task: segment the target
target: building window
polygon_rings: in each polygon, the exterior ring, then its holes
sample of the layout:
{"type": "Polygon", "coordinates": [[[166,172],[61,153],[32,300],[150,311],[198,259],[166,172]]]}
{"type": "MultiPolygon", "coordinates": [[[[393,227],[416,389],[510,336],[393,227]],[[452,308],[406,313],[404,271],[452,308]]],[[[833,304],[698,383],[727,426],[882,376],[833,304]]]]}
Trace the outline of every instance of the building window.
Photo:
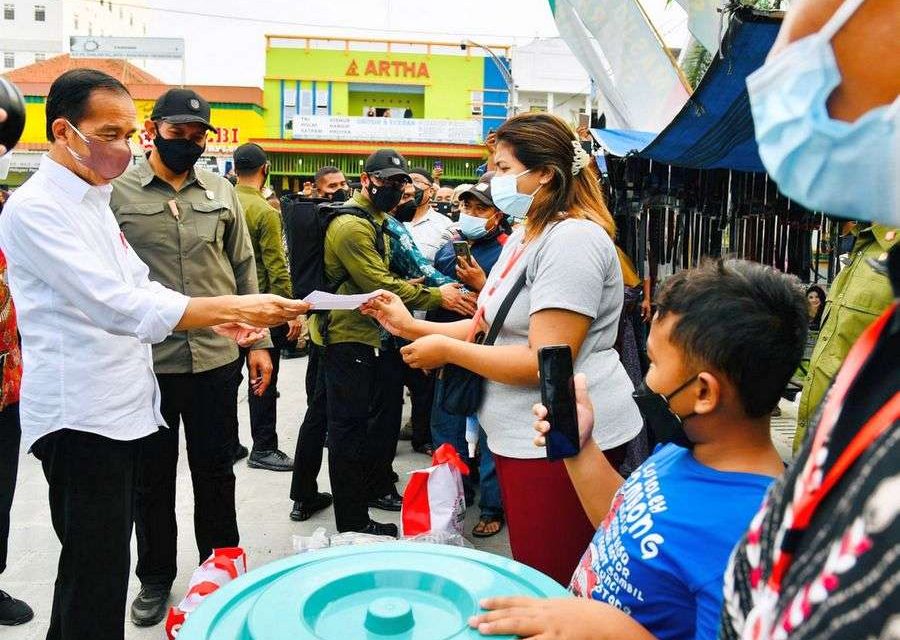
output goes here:
{"type": "Polygon", "coordinates": [[[15,6],[12,4],[4,4],[4,20],[15,20],[15,6]]]}
{"type": "Polygon", "coordinates": [[[73,28],[76,32],[79,28],[79,19],[78,14],[74,14],[73,17],[73,28]]]}
{"type": "Polygon", "coordinates": [[[42,62],[46,60],[46,54],[42,53],[35,53],[34,59],[36,63],[38,62],[42,62]]]}
{"type": "Polygon", "coordinates": [[[5,52],[3,57],[4,61],[4,68],[9,69],[14,68],[15,64],[15,54],[11,52],[5,52]]]}
{"type": "Polygon", "coordinates": [[[114,3],[110,2],[108,4],[108,9],[111,14],[113,11],[113,4],[114,3]]]}
{"type": "Polygon", "coordinates": [[[92,23],[89,23],[88,26],[88,36],[93,36],[93,27],[92,23]]]}
{"type": "Polygon", "coordinates": [[[46,22],[46,9],[45,5],[34,5],[34,18],[35,22],[46,22]]]}
{"type": "Polygon", "coordinates": [[[133,14],[130,14],[129,19],[129,26],[132,27],[134,26],[134,21],[133,14]]]}
{"type": "Polygon", "coordinates": [[[471,116],[483,116],[484,93],[481,91],[471,91],[471,116]]]}
{"type": "Polygon", "coordinates": [[[329,94],[328,89],[317,89],[316,94],[316,102],[315,115],[328,115],[329,111],[329,94]]]}

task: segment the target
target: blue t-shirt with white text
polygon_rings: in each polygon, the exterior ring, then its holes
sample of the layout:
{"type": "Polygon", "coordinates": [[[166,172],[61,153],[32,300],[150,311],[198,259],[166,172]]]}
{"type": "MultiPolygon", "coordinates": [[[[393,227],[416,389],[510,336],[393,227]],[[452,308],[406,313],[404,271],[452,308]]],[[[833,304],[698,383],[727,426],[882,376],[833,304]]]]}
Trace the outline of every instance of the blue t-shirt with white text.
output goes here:
{"type": "Polygon", "coordinates": [[[657,448],[653,455],[631,474],[615,496],[609,512],[594,537],[574,574],[570,588],[574,594],[611,604],[627,613],[661,640],[715,639],[722,605],[723,575],[732,550],[746,530],[774,478],[755,474],[717,471],[696,461],[688,449],[669,444],[657,448]]]}

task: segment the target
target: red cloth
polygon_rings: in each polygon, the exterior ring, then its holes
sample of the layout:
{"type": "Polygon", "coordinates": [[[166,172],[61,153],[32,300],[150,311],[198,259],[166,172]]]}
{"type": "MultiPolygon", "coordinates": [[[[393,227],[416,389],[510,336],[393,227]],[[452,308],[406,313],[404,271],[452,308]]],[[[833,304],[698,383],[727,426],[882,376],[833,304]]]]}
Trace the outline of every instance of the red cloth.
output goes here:
{"type": "MultiPolygon", "coordinates": [[[[513,459],[494,454],[513,558],[546,574],[567,588],[575,570],[595,532],[582,506],[563,462],[544,459],[513,459]]],[[[624,446],[604,452],[615,468],[621,460],[624,450],[624,446]]]]}
{"type": "Polygon", "coordinates": [[[2,373],[2,386],[0,386],[0,411],[19,401],[19,397],[22,373],[22,365],[16,321],[16,316],[9,289],[6,283],[7,279],[6,272],[7,266],[5,257],[0,250],[0,356],[5,355],[2,373]]]}

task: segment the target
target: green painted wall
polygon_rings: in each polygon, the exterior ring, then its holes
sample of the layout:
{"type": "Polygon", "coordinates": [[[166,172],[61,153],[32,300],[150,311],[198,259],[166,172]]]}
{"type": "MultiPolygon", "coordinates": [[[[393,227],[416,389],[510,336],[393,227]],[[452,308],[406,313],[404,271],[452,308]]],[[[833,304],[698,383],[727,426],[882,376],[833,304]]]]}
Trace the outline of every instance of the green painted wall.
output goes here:
{"type": "Polygon", "coordinates": [[[422,118],[425,111],[424,104],[426,97],[422,94],[411,94],[376,92],[360,92],[350,91],[349,97],[348,111],[341,115],[362,116],[364,107],[369,106],[392,109],[394,117],[397,117],[397,111],[402,111],[408,108],[412,108],[414,118],[422,118]]]}
{"type": "Polygon", "coordinates": [[[424,99],[420,109],[413,108],[416,116],[431,119],[467,119],[471,117],[471,92],[483,90],[484,82],[484,62],[481,56],[456,56],[374,52],[273,48],[267,50],[266,69],[266,108],[267,130],[278,130],[281,114],[281,91],[269,92],[270,82],[278,88],[280,79],[325,82],[334,82],[332,96],[332,113],[356,115],[360,112],[351,106],[346,83],[404,84],[425,86],[425,95],[401,94],[400,98],[424,99]],[[381,73],[381,62],[388,62],[391,66],[387,73],[381,73]],[[427,69],[427,78],[419,73],[424,63],[427,69]],[[356,75],[347,75],[355,61],[356,75]],[[275,103],[270,102],[274,96],[275,103]]]}

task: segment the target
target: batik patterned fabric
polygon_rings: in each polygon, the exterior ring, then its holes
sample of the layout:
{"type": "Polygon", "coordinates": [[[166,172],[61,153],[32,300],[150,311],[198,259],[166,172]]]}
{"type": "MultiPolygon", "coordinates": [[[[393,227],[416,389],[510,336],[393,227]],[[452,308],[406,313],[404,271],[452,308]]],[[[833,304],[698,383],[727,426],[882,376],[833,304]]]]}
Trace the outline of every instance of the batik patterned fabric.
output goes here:
{"type": "Polygon", "coordinates": [[[7,281],[6,271],[7,267],[5,255],[0,250],[0,358],[2,358],[2,388],[0,388],[0,411],[19,401],[19,396],[22,373],[22,365],[16,321],[15,311],[7,281]]]}

